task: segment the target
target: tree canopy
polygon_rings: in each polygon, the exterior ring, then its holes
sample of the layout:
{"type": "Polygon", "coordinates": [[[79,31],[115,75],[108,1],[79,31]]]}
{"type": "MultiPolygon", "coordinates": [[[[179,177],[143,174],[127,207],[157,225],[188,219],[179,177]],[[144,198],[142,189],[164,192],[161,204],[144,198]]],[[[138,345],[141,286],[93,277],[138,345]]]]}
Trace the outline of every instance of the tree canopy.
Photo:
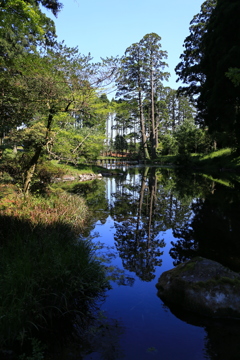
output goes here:
{"type": "Polygon", "coordinates": [[[101,96],[100,89],[111,81],[116,68],[117,60],[112,58],[102,59],[101,63],[93,63],[91,55],[81,55],[77,48],[70,48],[63,44],[56,41],[54,23],[40,10],[40,4],[51,10],[56,16],[62,5],[57,1],[33,1],[11,0],[4,3],[0,19],[0,89],[2,96],[2,100],[0,104],[0,119],[1,143],[3,147],[10,145],[14,146],[21,145],[28,154],[25,158],[23,181],[24,193],[27,193],[40,156],[45,153],[54,158],[75,162],[81,157],[96,157],[103,145],[106,116],[106,102],[101,96]],[[66,145],[59,147],[59,141],[66,145]]]}
{"type": "Polygon", "coordinates": [[[231,139],[230,144],[235,146],[240,151],[240,117],[239,113],[240,99],[240,86],[235,84],[228,78],[227,74],[231,68],[239,68],[240,60],[240,27],[239,23],[240,9],[239,1],[234,1],[218,0],[217,5],[212,14],[207,28],[208,30],[203,38],[203,42],[205,49],[204,55],[201,61],[201,68],[205,75],[205,79],[198,101],[198,107],[200,112],[199,116],[204,119],[206,124],[212,132],[215,131],[221,132],[225,131],[231,139]]]}
{"type": "Polygon", "coordinates": [[[192,98],[201,91],[201,86],[205,80],[205,75],[201,67],[201,60],[205,53],[203,38],[204,34],[208,31],[207,28],[212,12],[215,8],[218,0],[205,0],[201,6],[200,12],[194,16],[190,23],[190,29],[189,27],[190,35],[184,40],[184,51],[179,58],[181,59],[180,63],[176,66],[175,70],[178,77],[178,81],[180,80],[185,84],[179,88],[179,91],[192,97],[192,98]]]}
{"type": "Polygon", "coordinates": [[[191,23],[190,30],[190,34],[186,39],[184,44],[185,50],[181,57],[181,61],[176,68],[176,72],[180,79],[189,85],[185,86],[181,86],[179,90],[195,99],[198,112],[197,119],[200,124],[208,127],[209,130],[216,138],[218,133],[225,134],[225,143],[240,150],[240,127],[239,106],[240,86],[239,88],[240,38],[240,27],[239,23],[240,7],[239,1],[233,0],[207,0],[202,5],[201,12],[194,17],[191,23]]]}

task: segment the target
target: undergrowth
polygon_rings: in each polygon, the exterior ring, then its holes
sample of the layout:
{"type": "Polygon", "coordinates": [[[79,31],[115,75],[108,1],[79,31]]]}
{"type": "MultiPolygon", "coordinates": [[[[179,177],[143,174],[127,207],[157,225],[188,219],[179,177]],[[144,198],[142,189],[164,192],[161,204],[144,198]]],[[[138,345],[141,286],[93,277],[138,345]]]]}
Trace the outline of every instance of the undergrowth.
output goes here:
{"type": "MultiPolygon", "coordinates": [[[[0,341],[0,357],[7,351],[13,351],[24,359],[36,359],[36,344],[43,344],[40,348],[45,349],[53,339],[61,343],[64,338],[74,334],[74,324],[82,327],[86,324],[97,299],[102,296],[109,285],[106,279],[105,269],[96,259],[91,242],[86,240],[80,240],[78,234],[83,227],[88,213],[84,200],[77,196],[60,192],[48,198],[36,197],[31,196],[25,199],[17,195],[0,199],[0,341]]],[[[45,350],[38,350],[38,356],[42,357],[45,350]]]]}

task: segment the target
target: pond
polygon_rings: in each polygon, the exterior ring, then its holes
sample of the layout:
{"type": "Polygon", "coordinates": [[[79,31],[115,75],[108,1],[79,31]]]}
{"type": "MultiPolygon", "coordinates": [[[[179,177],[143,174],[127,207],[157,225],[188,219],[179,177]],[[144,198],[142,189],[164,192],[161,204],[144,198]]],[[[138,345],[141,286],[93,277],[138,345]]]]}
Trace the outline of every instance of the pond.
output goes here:
{"type": "Polygon", "coordinates": [[[203,256],[218,261],[236,271],[240,271],[240,189],[238,183],[231,182],[224,185],[200,175],[175,172],[165,169],[151,167],[147,168],[136,167],[128,169],[118,176],[95,181],[90,184],[80,184],[76,191],[85,196],[92,211],[92,220],[86,236],[90,233],[94,243],[99,247],[99,257],[104,257],[111,277],[112,289],[108,291],[106,298],[101,307],[102,330],[95,338],[92,345],[92,353],[85,356],[84,360],[111,359],[141,360],[156,359],[170,360],[233,359],[240,359],[240,323],[230,321],[210,320],[196,317],[191,314],[173,314],[157,295],[156,283],[162,272],[171,269],[178,264],[197,255],[203,256]]]}

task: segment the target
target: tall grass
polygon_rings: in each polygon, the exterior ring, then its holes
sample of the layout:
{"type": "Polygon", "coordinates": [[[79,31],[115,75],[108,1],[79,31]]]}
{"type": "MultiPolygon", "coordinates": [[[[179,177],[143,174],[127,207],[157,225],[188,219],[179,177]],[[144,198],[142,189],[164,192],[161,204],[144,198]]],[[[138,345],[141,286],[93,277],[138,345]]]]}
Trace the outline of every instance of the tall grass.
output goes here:
{"type": "Polygon", "coordinates": [[[73,333],[73,325],[77,320],[83,326],[95,304],[96,299],[104,294],[104,290],[108,287],[103,266],[96,260],[90,242],[79,239],[78,234],[83,227],[87,216],[87,209],[83,200],[77,196],[61,193],[49,199],[35,198],[31,197],[27,199],[17,198],[1,199],[0,206],[0,311],[0,349],[15,349],[19,353],[31,350],[32,338],[38,338],[47,343],[49,339],[73,333]]]}
{"type": "Polygon", "coordinates": [[[55,193],[57,194],[52,194],[48,197],[40,197],[31,196],[26,198],[15,196],[4,198],[0,200],[0,215],[6,215],[14,217],[14,219],[27,220],[31,223],[32,227],[39,225],[43,226],[43,227],[51,225],[55,226],[56,223],[67,224],[71,227],[72,230],[79,232],[83,226],[87,216],[88,210],[84,200],[77,196],[70,195],[60,190],[55,193]]]}

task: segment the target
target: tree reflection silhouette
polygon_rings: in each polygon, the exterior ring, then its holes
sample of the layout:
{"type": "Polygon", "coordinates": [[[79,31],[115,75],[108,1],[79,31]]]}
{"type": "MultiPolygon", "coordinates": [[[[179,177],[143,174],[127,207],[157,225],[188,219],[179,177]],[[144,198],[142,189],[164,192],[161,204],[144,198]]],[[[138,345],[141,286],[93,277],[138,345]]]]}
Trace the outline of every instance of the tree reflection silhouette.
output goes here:
{"type": "Polygon", "coordinates": [[[114,237],[117,249],[122,260],[124,268],[130,271],[135,272],[138,277],[144,281],[151,281],[155,276],[155,266],[161,266],[162,262],[161,256],[163,253],[161,250],[165,245],[164,239],[160,239],[159,233],[165,229],[162,222],[159,219],[159,215],[156,211],[157,181],[155,168],[152,168],[149,172],[149,168],[145,168],[139,183],[134,183],[134,187],[122,186],[115,195],[116,201],[112,210],[112,215],[115,221],[116,232],[114,237]]]}
{"type": "Polygon", "coordinates": [[[175,265],[197,255],[205,257],[219,262],[235,271],[240,271],[240,244],[239,240],[240,226],[240,196],[238,192],[232,188],[212,183],[212,191],[205,194],[205,199],[198,199],[193,202],[191,207],[194,215],[190,221],[185,223],[183,227],[175,228],[173,231],[174,236],[179,239],[176,243],[172,243],[173,247],[170,251],[171,256],[175,259],[175,265]]]}

